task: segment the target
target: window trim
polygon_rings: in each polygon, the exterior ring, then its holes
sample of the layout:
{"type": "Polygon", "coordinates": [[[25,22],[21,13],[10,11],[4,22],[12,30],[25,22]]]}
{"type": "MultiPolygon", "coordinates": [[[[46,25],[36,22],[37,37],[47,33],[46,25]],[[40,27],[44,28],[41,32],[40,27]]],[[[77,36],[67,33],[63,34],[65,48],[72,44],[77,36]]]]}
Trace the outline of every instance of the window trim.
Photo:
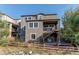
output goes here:
{"type": "Polygon", "coordinates": [[[28,28],[31,29],[34,27],[30,27],[30,23],[34,23],[32,22],[28,22],[28,28]]]}
{"type": "Polygon", "coordinates": [[[27,20],[32,20],[32,17],[30,16],[29,16],[25,18],[27,18],[27,20]],[[30,17],[31,19],[28,18],[30,17]]]}
{"type": "Polygon", "coordinates": [[[32,22],[28,22],[28,27],[30,29],[38,29],[39,27],[39,22],[32,22]],[[34,27],[34,23],[38,23],[38,27],[34,27]],[[29,27],[30,23],[33,23],[33,27],[30,27],[30,25],[29,27]]]}
{"type": "Polygon", "coordinates": [[[33,25],[34,30],[35,29],[39,28],[39,22],[34,22],[34,23],[38,23],[38,27],[34,27],[34,24],[33,25]]]}
{"type": "Polygon", "coordinates": [[[30,33],[30,39],[33,40],[37,39],[36,38],[36,33],[30,33]],[[31,35],[34,34],[35,34],[35,39],[32,38],[31,35]]]}
{"type": "Polygon", "coordinates": [[[39,20],[42,20],[42,16],[39,16],[39,20]]]}

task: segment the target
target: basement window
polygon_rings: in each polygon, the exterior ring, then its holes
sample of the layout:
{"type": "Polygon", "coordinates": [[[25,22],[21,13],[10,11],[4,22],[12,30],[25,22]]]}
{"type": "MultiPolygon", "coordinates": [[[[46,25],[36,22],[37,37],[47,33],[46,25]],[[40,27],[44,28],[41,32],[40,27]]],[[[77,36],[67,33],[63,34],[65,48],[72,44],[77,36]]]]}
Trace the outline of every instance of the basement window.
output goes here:
{"type": "Polygon", "coordinates": [[[32,34],[31,35],[31,39],[35,39],[36,35],[35,37],[35,33],[34,33],[32,34]]]}

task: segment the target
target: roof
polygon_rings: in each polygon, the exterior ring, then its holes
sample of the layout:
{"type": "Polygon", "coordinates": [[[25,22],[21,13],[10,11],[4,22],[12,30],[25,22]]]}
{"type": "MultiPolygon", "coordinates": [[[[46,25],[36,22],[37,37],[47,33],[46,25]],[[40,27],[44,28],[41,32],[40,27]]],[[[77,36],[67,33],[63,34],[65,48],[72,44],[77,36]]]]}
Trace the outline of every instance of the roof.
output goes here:
{"type": "Polygon", "coordinates": [[[56,14],[49,14],[39,13],[36,15],[58,15],[56,14]]]}
{"type": "Polygon", "coordinates": [[[32,16],[37,16],[35,15],[22,15],[21,17],[32,16]]]}
{"type": "Polygon", "coordinates": [[[0,14],[5,15],[4,13],[0,12],[0,14]]]}
{"type": "Polygon", "coordinates": [[[49,15],[58,15],[56,14],[50,14],[38,13],[39,14],[29,15],[21,15],[21,17],[32,16],[42,15],[46,15],[44,16],[49,15]]]}
{"type": "Polygon", "coordinates": [[[13,18],[8,15],[4,13],[0,12],[0,14],[5,15],[11,18],[12,20],[13,18]]]}
{"type": "Polygon", "coordinates": [[[13,20],[5,20],[8,21],[9,23],[16,24],[16,21],[11,17],[4,13],[0,12],[1,15],[5,15],[13,20]]]}
{"type": "Polygon", "coordinates": [[[45,19],[43,20],[27,20],[25,21],[30,22],[35,21],[33,22],[38,21],[48,22],[51,21],[49,22],[61,20],[59,19],[45,19]]]}

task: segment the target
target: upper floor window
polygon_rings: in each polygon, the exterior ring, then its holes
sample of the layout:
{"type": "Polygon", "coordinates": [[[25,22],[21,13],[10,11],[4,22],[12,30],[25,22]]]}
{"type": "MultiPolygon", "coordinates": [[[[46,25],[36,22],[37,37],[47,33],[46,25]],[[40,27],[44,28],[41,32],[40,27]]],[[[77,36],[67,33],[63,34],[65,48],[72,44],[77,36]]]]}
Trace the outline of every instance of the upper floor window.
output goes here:
{"type": "Polygon", "coordinates": [[[39,23],[37,22],[29,22],[29,26],[27,27],[32,28],[38,28],[39,27],[39,23]]]}
{"type": "Polygon", "coordinates": [[[30,29],[31,28],[33,28],[33,23],[31,21],[29,24],[30,29]]]}
{"type": "Polygon", "coordinates": [[[26,18],[28,19],[26,20],[32,20],[32,17],[30,16],[26,18]]]}
{"type": "Polygon", "coordinates": [[[43,16],[41,15],[39,15],[38,18],[38,20],[42,20],[43,16]]]}
{"type": "Polygon", "coordinates": [[[34,23],[34,27],[37,28],[38,28],[38,23],[36,23],[38,22],[34,23]]]}
{"type": "Polygon", "coordinates": [[[41,21],[42,17],[42,16],[40,16],[39,18],[41,21]]]}

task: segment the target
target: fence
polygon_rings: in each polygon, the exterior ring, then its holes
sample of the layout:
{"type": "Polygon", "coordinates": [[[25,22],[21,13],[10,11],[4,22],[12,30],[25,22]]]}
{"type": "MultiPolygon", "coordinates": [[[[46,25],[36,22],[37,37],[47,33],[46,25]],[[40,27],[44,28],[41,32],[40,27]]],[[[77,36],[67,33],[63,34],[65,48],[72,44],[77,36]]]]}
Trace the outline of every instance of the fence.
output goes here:
{"type": "Polygon", "coordinates": [[[77,47],[65,46],[56,46],[45,44],[33,43],[27,43],[29,44],[21,43],[16,43],[18,44],[13,44],[13,47],[15,45],[16,46],[25,47],[30,48],[28,47],[33,48],[37,48],[42,51],[67,51],[74,52],[78,52],[79,50],[78,51],[77,47]]]}
{"type": "Polygon", "coordinates": [[[41,50],[52,51],[67,51],[74,52],[78,52],[78,51],[77,47],[64,46],[53,46],[52,44],[52,46],[45,44],[38,44],[34,43],[32,46],[32,47],[37,48],[41,50]]]}

